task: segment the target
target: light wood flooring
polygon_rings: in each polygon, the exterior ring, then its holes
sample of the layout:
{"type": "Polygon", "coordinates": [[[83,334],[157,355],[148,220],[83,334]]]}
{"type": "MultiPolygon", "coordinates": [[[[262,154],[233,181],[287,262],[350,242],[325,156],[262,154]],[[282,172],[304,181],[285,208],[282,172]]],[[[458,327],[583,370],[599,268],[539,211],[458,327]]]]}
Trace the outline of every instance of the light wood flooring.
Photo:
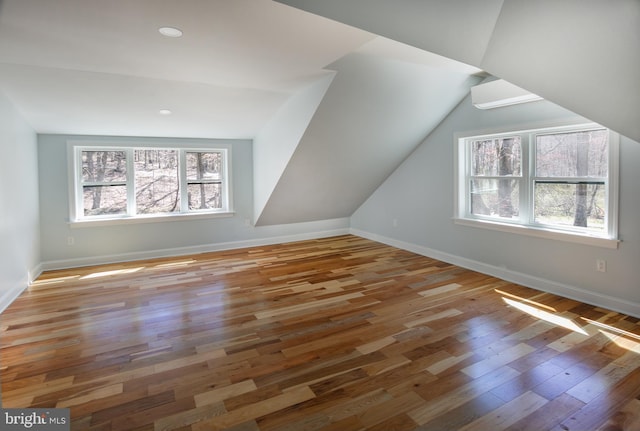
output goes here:
{"type": "Polygon", "coordinates": [[[0,366],[3,407],[70,407],[73,429],[80,430],[387,430],[640,430],[640,319],[527,288],[358,237],[349,235],[319,240],[45,273],[0,316],[0,366]]]}

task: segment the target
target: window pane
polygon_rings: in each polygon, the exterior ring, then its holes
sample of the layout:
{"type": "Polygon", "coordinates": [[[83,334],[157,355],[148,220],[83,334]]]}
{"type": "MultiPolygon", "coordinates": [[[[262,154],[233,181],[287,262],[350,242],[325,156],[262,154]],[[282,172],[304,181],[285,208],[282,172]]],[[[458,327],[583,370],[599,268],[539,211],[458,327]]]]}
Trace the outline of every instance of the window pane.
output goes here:
{"type": "Polygon", "coordinates": [[[187,152],[186,157],[187,180],[220,180],[222,173],[222,154],[219,152],[187,152]]]}
{"type": "Polygon", "coordinates": [[[126,153],[123,151],[82,151],[82,182],[126,182],[126,153]]]}
{"type": "Polygon", "coordinates": [[[84,216],[105,215],[127,214],[127,194],[125,185],[119,185],[117,186],[87,186],[83,187],[83,196],[84,216]]]}
{"type": "Polygon", "coordinates": [[[605,186],[598,184],[562,184],[536,183],[535,188],[535,204],[534,219],[536,223],[562,227],[578,227],[598,231],[605,231],[604,225],[606,209],[605,186]]]}
{"type": "Polygon", "coordinates": [[[598,130],[542,135],[536,136],[536,176],[541,177],[606,177],[608,168],[608,132],[603,129],[598,130]]]}
{"type": "Polygon", "coordinates": [[[202,183],[198,184],[189,184],[188,187],[189,210],[212,209],[222,209],[222,195],[221,193],[222,189],[221,184],[211,183],[202,183]]]}
{"type": "Polygon", "coordinates": [[[136,209],[138,214],[149,214],[179,212],[180,208],[179,177],[178,173],[179,167],[177,150],[157,150],[135,150],[134,154],[136,209]]]}
{"type": "Polygon", "coordinates": [[[483,215],[508,219],[518,218],[519,214],[519,181],[514,179],[475,179],[471,181],[471,213],[477,215],[483,215]]]}
{"type": "Polygon", "coordinates": [[[495,139],[471,141],[471,152],[472,176],[517,176],[521,175],[521,141],[519,136],[495,139]]]}

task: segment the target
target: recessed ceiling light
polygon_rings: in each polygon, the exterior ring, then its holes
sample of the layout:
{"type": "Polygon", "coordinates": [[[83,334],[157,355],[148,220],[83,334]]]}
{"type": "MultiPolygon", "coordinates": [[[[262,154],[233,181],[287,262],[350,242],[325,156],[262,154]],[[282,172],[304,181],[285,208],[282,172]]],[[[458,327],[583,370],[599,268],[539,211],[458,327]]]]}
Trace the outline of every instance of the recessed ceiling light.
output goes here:
{"type": "Polygon", "coordinates": [[[172,113],[172,111],[168,109],[162,109],[158,111],[160,115],[171,115],[172,113]]]}
{"type": "Polygon", "coordinates": [[[182,31],[176,28],[172,27],[162,27],[158,29],[159,33],[163,35],[163,36],[175,38],[181,37],[183,35],[182,31]]]}

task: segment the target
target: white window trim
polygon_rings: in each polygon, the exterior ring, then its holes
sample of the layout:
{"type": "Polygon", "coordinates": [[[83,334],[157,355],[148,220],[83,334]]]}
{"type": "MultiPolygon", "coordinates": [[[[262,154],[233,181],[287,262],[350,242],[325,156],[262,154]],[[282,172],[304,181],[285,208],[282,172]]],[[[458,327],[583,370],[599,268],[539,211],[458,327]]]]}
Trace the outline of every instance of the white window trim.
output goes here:
{"type": "MultiPolygon", "coordinates": [[[[235,215],[233,208],[232,167],[231,145],[222,143],[214,145],[207,145],[179,144],[167,142],[154,142],[148,141],[140,142],[80,141],[75,140],[67,142],[69,207],[69,225],[74,228],[128,224],[149,223],[231,217],[235,215]],[[111,216],[99,216],[83,217],[82,184],[80,178],[82,168],[80,152],[88,149],[97,151],[104,150],[123,150],[131,153],[136,149],[154,149],[177,150],[179,154],[179,162],[182,166],[184,154],[188,152],[199,152],[216,151],[224,153],[225,161],[223,165],[223,210],[196,210],[187,212],[156,214],[126,214],[111,216]]],[[[181,188],[181,201],[184,206],[186,190],[182,185],[186,183],[186,172],[180,168],[179,181],[181,188]]],[[[127,172],[133,172],[133,157],[127,157],[127,172]]],[[[128,187],[128,199],[135,199],[133,187],[128,187]]]]}
{"type": "MultiPolygon", "coordinates": [[[[619,166],[619,135],[609,129],[609,166],[607,182],[608,183],[607,220],[608,231],[600,235],[595,233],[551,228],[547,226],[531,224],[528,220],[513,222],[485,218],[469,213],[467,204],[468,186],[466,178],[469,167],[465,144],[467,139],[489,137],[497,135],[522,134],[529,134],[549,132],[567,132],[592,128],[604,128],[600,125],[593,123],[580,124],[572,123],[542,127],[527,127],[516,130],[504,128],[490,130],[459,132],[454,135],[454,188],[456,195],[454,201],[454,223],[459,225],[517,234],[528,236],[576,243],[613,249],[618,248],[619,241],[618,235],[619,166]]],[[[531,161],[522,165],[524,179],[527,183],[526,187],[527,193],[531,193],[532,182],[529,176],[531,161]]],[[[530,199],[526,196],[527,203],[524,209],[527,214],[531,212],[529,206],[530,199]]]]}

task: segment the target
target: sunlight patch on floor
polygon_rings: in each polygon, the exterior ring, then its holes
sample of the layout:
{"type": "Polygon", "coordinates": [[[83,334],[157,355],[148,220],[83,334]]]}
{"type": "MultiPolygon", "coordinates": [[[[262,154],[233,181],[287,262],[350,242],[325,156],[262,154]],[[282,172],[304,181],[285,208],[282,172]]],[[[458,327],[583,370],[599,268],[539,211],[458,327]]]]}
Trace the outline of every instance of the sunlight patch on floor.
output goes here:
{"type": "Polygon", "coordinates": [[[640,354],[640,335],[627,331],[623,330],[607,324],[583,317],[581,319],[599,328],[599,331],[618,346],[633,352],[640,354]]]}
{"type": "Polygon", "coordinates": [[[184,260],[173,262],[155,265],[154,268],[162,269],[165,268],[174,268],[178,267],[187,266],[196,262],[193,258],[188,260],[184,260]]]}
{"type": "Polygon", "coordinates": [[[35,280],[31,283],[31,287],[38,287],[50,285],[55,284],[59,284],[63,283],[67,281],[79,279],[81,275],[70,275],[72,276],[55,277],[57,278],[39,279],[35,280]]]}
{"type": "Polygon", "coordinates": [[[113,270],[108,271],[98,272],[92,273],[82,277],[80,277],[80,280],[90,279],[103,277],[115,275],[128,274],[135,273],[145,268],[143,267],[139,267],[137,268],[133,268],[113,270]]]}
{"type": "Polygon", "coordinates": [[[563,327],[572,331],[580,333],[584,335],[588,335],[586,331],[579,326],[573,321],[569,319],[534,307],[505,297],[502,297],[503,301],[509,305],[522,311],[532,316],[558,326],[563,327]]]}
{"type": "Polygon", "coordinates": [[[533,305],[537,307],[546,309],[550,311],[554,312],[558,311],[556,309],[550,306],[541,303],[512,294],[498,289],[494,289],[495,292],[501,295],[510,297],[520,302],[525,302],[533,305]]]}

